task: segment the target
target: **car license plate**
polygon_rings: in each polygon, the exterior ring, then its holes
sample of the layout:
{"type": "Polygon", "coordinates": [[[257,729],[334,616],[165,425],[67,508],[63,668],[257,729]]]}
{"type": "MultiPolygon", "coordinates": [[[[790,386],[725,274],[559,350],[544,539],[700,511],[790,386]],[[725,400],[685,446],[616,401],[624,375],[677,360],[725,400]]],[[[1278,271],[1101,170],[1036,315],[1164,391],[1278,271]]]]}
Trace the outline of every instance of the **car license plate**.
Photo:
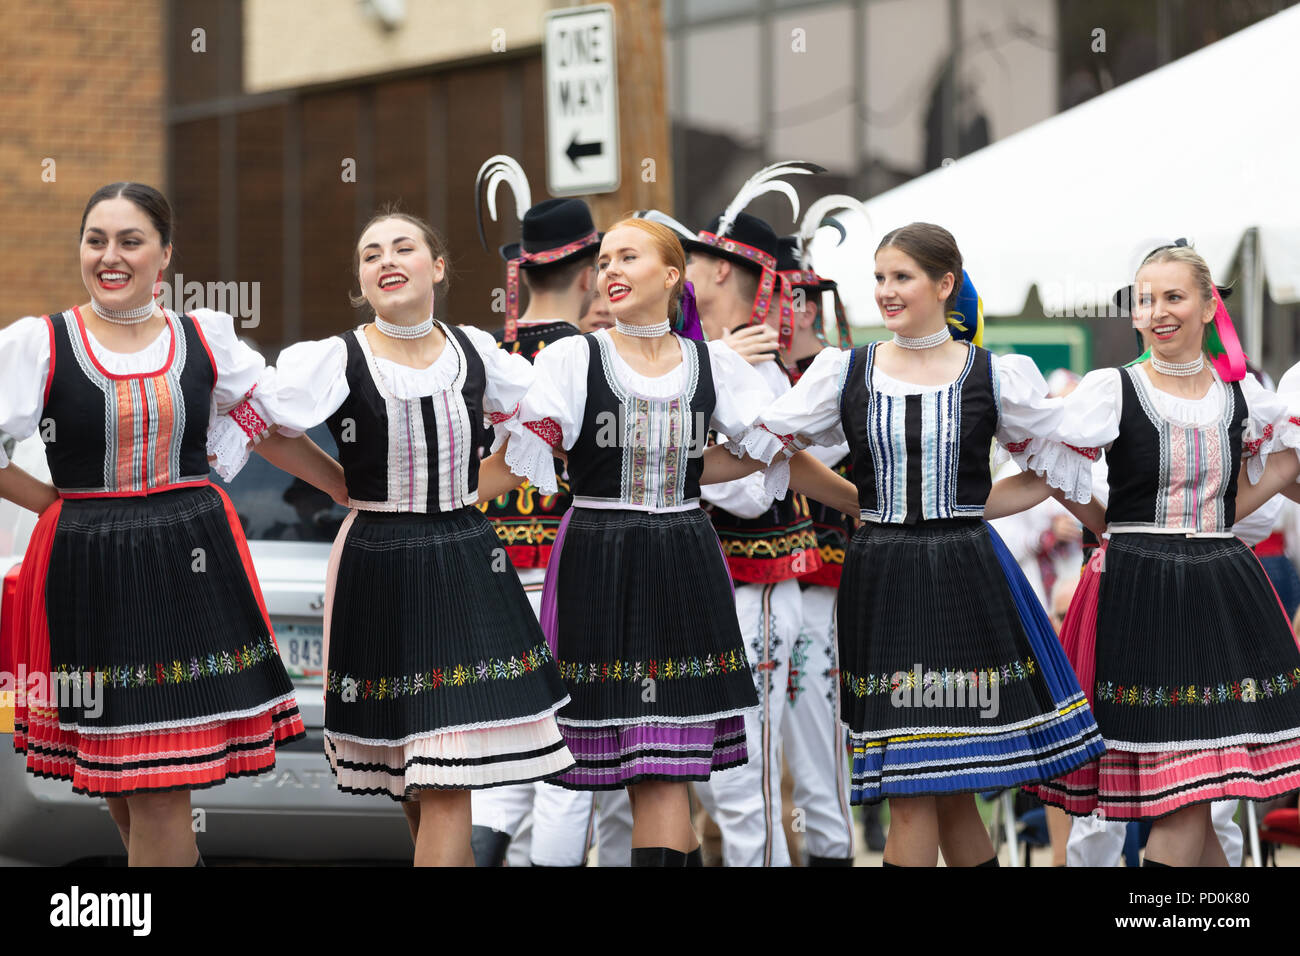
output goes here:
{"type": "Polygon", "coordinates": [[[297,683],[316,686],[323,686],[325,666],[323,643],[323,628],[321,623],[303,622],[279,619],[273,621],[282,661],[290,678],[297,683]]]}

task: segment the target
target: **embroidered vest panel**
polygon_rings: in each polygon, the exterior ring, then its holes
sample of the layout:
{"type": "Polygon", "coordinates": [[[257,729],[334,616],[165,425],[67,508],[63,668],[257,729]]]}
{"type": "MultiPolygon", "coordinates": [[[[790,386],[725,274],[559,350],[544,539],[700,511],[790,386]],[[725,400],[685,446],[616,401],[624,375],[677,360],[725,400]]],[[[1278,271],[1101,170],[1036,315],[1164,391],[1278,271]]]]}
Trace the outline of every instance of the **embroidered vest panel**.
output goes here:
{"type": "Polygon", "coordinates": [[[609,341],[595,333],[585,336],[590,350],[584,417],[580,435],[569,453],[568,468],[572,495],[650,510],[685,506],[698,499],[703,452],[716,399],[709,357],[705,343],[687,340],[684,355],[684,389],[679,395],[664,399],[649,399],[628,392],[616,378],[609,341]]]}
{"type": "Polygon", "coordinates": [[[991,487],[990,448],[999,420],[999,393],[990,353],[971,345],[965,366],[954,383],[929,393],[895,396],[874,389],[872,380],[876,342],[852,352],[841,391],[841,420],[851,450],[853,478],[858,488],[861,518],[882,523],[911,524],[926,520],[982,516],[991,487]]]}
{"type": "Polygon", "coordinates": [[[351,506],[363,510],[427,513],[453,510],[476,503],[478,466],[477,441],[483,421],[483,393],[487,379],[483,362],[462,330],[439,323],[459,364],[453,385],[433,395],[409,399],[396,398],[385,387],[361,328],[342,335],[347,351],[346,374],[350,394],[326,422],[338,446],[351,506]]]}
{"type": "Polygon", "coordinates": [[[1242,453],[1243,426],[1248,411],[1240,383],[1224,383],[1224,412],[1217,422],[1202,426],[1186,426],[1168,421],[1156,410],[1149,386],[1137,367],[1120,368],[1122,402],[1119,435],[1107,453],[1110,494],[1106,517],[1108,523],[1133,523],[1210,532],[1226,532],[1234,523],[1237,480],[1242,453]]]}
{"type": "Polygon", "coordinates": [[[73,310],[47,317],[51,332],[51,363],[41,426],[52,483],[65,495],[144,495],[174,487],[207,483],[209,471],[205,446],[216,372],[209,352],[194,318],[165,312],[172,342],[167,363],[155,373],[113,375],[104,370],[92,353],[82,325],[73,310]]]}
{"type": "MultiPolygon", "coordinates": [[[[557,459],[556,464],[558,494],[545,496],[526,480],[517,488],[490,501],[480,502],[477,506],[488,518],[516,568],[546,568],[563,516],[571,505],[572,499],[562,463],[557,459]]],[[[559,339],[581,334],[575,326],[565,322],[555,322],[542,325],[519,326],[517,340],[508,346],[510,352],[523,355],[532,363],[543,348],[559,339]]],[[[502,330],[495,333],[499,346],[504,335],[502,330]]]]}

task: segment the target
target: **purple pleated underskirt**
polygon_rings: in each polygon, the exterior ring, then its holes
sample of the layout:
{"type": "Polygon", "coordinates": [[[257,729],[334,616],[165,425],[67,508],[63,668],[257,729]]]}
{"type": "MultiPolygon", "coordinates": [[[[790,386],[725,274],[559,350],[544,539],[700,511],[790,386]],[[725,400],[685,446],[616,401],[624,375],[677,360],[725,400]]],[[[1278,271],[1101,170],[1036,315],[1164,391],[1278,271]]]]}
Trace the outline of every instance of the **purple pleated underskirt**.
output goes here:
{"type": "Polygon", "coordinates": [[[670,780],[675,781],[708,780],[710,773],[744,764],[747,760],[744,716],[732,716],[713,721],[691,724],[642,724],[618,726],[579,726],[560,724],[561,733],[577,764],[569,771],[550,778],[548,782],[572,789],[616,789],[644,780],[670,780]]]}

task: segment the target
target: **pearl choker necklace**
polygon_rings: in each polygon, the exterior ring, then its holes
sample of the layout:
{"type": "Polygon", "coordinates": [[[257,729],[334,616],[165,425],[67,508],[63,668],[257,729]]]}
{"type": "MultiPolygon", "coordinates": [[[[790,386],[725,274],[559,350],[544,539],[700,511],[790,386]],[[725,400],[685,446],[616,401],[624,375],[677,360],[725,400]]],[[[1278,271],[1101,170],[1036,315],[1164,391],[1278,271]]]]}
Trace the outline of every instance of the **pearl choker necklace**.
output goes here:
{"type": "Polygon", "coordinates": [[[637,325],[627,324],[616,318],[615,327],[621,333],[629,336],[643,338],[658,338],[670,332],[670,322],[665,318],[662,322],[652,325],[637,325]]]}
{"type": "Polygon", "coordinates": [[[1195,360],[1185,363],[1175,363],[1165,362],[1153,354],[1151,358],[1152,367],[1163,375],[1183,377],[1195,375],[1205,367],[1204,355],[1199,355],[1195,360]]]}
{"type": "Polygon", "coordinates": [[[386,336],[399,339],[415,339],[423,337],[429,334],[433,327],[433,319],[432,314],[419,324],[412,326],[405,326],[388,322],[376,314],[374,318],[374,324],[379,331],[386,336]]]}
{"type": "Polygon", "coordinates": [[[952,338],[946,327],[930,335],[917,338],[908,337],[894,332],[893,340],[894,344],[905,349],[920,350],[938,347],[952,338]]]}
{"type": "Polygon", "coordinates": [[[122,325],[133,325],[145,322],[153,315],[156,305],[152,299],[147,303],[134,309],[120,310],[111,309],[101,304],[92,295],[91,302],[93,311],[101,318],[112,323],[122,325]]]}

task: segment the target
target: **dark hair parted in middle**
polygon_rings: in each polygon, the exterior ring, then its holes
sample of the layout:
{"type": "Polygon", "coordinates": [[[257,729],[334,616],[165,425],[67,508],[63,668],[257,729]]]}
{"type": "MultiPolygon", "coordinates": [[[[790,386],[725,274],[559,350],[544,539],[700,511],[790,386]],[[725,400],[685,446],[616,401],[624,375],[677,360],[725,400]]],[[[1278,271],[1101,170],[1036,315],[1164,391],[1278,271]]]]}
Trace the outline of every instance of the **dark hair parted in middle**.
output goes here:
{"type": "MultiPolygon", "coordinates": [[[[420,234],[435,261],[441,257],[444,261],[444,278],[433,287],[436,295],[440,300],[449,286],[451,267],[447,244],[441,235],[423,219],[410,213],[405,212],[396,204],[384,204],[377,212],[359,231],[356,242],[375,224],[391,219],[399,219],[412,225],[420,234]]],[[[352,253],[351,273],[355,280],[359,278],[360,264],[360,252],[355,243],[352,253]]],[[[361,308],[368,302],[363,295],[349,295],[353,307],[361,308]]]]}
{"type": "Polygon", "coordinates": [[[952,234],[942,227],[931,223],[915,222],[888,232],[879,243],[876,252],[886,247],[896,248],[914,259],[932,281],[939,282],[945,274],[951,273],[954,278],[953,288],[945,303],[945,313],[954,309],[963,281],[963,261],[961,253],[952,234]]]}
{"type": "Polygon", "coordinates": [[[145,184],[133,182],[116,182],[101,187],[91,196],[83,210],[79,236],[84,235],[86,221],[91,210],[102,201],[121,197],[130,201],[147,216],[160,236],[160,243],[164,248],[171,244],[174,223],[172,209],[166,197],[156,189],[145,184]]]}

